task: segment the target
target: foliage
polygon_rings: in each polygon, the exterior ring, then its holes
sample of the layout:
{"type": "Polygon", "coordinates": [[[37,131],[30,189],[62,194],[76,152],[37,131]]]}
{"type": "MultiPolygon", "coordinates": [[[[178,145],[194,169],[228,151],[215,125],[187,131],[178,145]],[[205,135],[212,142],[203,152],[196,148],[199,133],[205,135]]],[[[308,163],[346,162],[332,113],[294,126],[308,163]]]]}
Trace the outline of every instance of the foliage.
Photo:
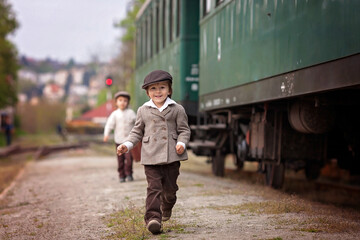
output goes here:
{"type": "Polygon", "coordinates": [[[18,69],[17,59],[17,52],[15,46],[6,38],[9,34],[13,33],[18,26],[15,15],[11,9],[11,5],[5,0],[0,0],[0,108],[8,106],[13,105],[17,102],[16,85],[17,76],[16,73],[18,69]]]}
{"type": "Polygon", "coordinates": [[[0,38],[1,38],[5,39],[8,34],[13,32],[18,26],[14,13],[11,9],[11,5],[9,4],[8,4],[6,0],[0,0],[0,15],[1,19],[0,24],[0,38]]]}
{"type": "Polygon", "coordinates": [[[70,69],[75,66],[75,61],[72,57],[68,62],[66,66],[67,69],[70,69]]]}
{"type": "Polygon", "coordinates": [[[144,4],[145,0],[133,0],[129,3],[133,6],[131,6],[131,10],[127,12],[127,15],[125,19],[124,19],[119,23],[114,25],[117,27],[125,29],[125,34],[121,37],[122,42],[130,42],[134,41],[135,37],[136,28],[135,25],[136,16],[142,5],[144,4]]]}
{"type": "Polygon", "coordinates": [[[124,90],[128,91],[131,95],[134,95],[134,81],[135,59],[135,41],[136,25],[135,27],[136,16],[142,5],[144,4],[145,0],[132,0],[130,3],[130,7],[127,13],[127,17],[115,25],[115,27],[120,28],[126,30],[121,39],[122,44],[119,55],[114,60],[111,65],[111,69],[115,69],[111,73],[115,80],[115,84],[117,89],[124,90]]]}
{"type": "MultiPolygon", "coordinates": [[[[107,88],[105,88],[99,91],[101,92],[98,93],[97,100],[97,107],[107,102],[108,100],[108,91],[109,89],[107,88]]],[[[115,95],[114,94],[118,91],[113,85],[110,89],[111,97],[115,95]]]]}

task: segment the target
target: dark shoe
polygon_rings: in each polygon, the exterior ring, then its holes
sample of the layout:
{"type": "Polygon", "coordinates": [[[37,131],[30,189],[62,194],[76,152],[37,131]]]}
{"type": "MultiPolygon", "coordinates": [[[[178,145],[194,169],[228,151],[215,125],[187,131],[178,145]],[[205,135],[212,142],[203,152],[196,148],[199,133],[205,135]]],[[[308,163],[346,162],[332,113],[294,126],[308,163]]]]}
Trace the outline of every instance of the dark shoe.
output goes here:
{"type": "Polygon", "coordinates": [[[167,210],[169,211],[164,211],[162,214],[162,221],[168,221],[170,218],[172,214],[172,210],[167,210]]]}
{"type": "Polygon", "coordinates": [[[119,182],[120,180],[120,184],[121,183],[125,182],[125,178],[120,178],[119,182]]]}
{"type": "Polygon", "coordinates": [[[126,180],[129,181],[133,181],[134,180],[132,176],[130,175],[126,177],[126,180]]]}
{"type": "Polygon", "coordinates": [[[161,233],[162,229],[161,223],[158,221],[154,219],[152,220],[147,224],[147,228],[151,233],[156,234],[161,233]]]}

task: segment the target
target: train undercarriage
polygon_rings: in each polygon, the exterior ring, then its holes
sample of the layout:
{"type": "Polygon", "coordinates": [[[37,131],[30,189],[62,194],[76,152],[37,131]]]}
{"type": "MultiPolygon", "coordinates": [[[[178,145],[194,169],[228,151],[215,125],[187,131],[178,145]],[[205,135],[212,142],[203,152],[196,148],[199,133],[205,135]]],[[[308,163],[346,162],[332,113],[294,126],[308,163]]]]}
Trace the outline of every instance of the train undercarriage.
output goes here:
{"type": "Polygon", "coordinates": [[[255,104],[207,112],[201,119],[199,124],[191,126],[193,135],[189,146],[196,155],[207,156],[211,158],[213,174],[217,176],[224,176],[224,163],[226,154],[234,154],[235,163],[238,168],[242,168],[245,161],[257,161],[259,167],[258,171],[264,173],[266,184],[274,188],[281,188],[283,184],[285,169],[288,168],[296,170],[305,169],[306,179],[313,180],[319,177],[321,169],[328,160],[335,159],[341,168],[349,170],[352,175],[358,175],[360,171],[360,126],[359,128],[360,118],[356,112],[359,108],[360,99],[359,88],[352,88],[339,91],[299,97],[295,98],[255,104]]]}

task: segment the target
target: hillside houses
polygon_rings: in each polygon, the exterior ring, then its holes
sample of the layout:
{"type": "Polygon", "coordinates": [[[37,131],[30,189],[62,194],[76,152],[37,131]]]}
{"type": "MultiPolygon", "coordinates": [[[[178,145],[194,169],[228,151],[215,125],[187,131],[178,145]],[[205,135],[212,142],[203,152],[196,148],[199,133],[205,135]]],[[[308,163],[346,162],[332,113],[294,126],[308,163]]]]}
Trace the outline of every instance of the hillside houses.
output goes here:
{"type": "Polygon", "coordinates": [[[93,108],[97,103],[97,97],[101,89],[104,89],[104,80],[109,71],[108,65],[102,64],[97,64],[94,70],[94,66],[77,65],[72,62],[67,65],[59,63],[50,59],[47,59],[43,61],[38,61],[30,58],[22,57],[20,62],[22,66],[22,69],[18,71],[18,78],[20,83],[24,83],[25,87],[19,91],[18,100],[22,102],[37,104],[39,99],[51,102],[63,102],[74,108],[75,105],[80,106],[86,106],[93,108]]]}

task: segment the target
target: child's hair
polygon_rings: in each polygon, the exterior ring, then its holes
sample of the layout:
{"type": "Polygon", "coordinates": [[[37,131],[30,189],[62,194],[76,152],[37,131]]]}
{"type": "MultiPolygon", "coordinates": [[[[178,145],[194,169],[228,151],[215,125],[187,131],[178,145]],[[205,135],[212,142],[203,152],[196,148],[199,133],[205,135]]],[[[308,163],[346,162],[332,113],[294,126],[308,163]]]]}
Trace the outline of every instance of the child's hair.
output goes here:
{"type": "MultiPolygon", "coordinates": [[[[168,84],[170,94],[168,95],[169,97],[170,99],[172,95],[172,84],[169,80],[165,80],[168,84]]],[[[148,88],[149,90],[150,85],[146,86],[145,88],[147,95],[149,95],[148,92],[148,88]]]]}

